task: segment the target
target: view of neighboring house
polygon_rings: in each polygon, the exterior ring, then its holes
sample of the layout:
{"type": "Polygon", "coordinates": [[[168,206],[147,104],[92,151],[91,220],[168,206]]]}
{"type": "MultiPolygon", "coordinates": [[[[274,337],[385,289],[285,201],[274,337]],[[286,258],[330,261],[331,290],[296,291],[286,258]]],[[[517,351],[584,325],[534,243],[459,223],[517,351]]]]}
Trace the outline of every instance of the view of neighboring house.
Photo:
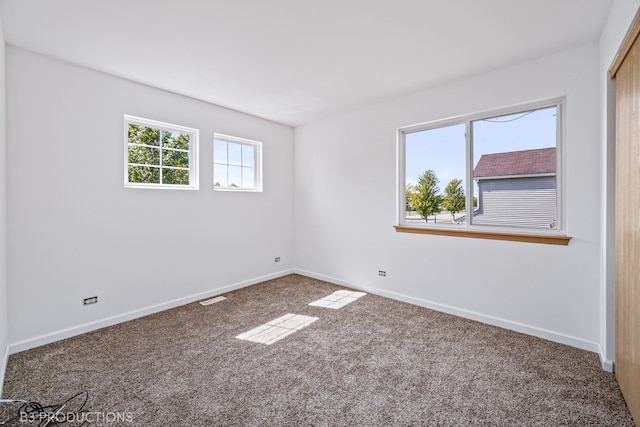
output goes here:
{"type": "Polygon", "coordinates": [[[473,217],[473,223],[477,225],[493,225],[550,229],[555,229],[556,223],[556,147],[490,154],[482,155],[473,171],[478,190],[478,206],[473,217]]]}

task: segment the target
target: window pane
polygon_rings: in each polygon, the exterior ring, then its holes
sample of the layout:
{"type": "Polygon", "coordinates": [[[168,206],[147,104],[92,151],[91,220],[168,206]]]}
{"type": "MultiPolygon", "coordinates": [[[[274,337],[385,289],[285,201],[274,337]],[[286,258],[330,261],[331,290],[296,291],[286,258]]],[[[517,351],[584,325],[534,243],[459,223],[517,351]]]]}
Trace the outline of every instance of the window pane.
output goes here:
{"type": "Polygon", "coordinates": [[[241,188],[242,182],[242,174],[240,166],[228,166],[228,188],[241,188]]]}
{"type": "Polygon", "coordinates": [[[138,125],[133,124],[129,124],[128,127],[128,143],[138,143],[138,135],[140,131],[141,127],[138,125]]]}
{"type": "Polygon", "coordinates": [[[555,107],[529,111],[476,121],[472,122],[474,163],[474,196],[479,200],[471,224],[482,225],[550,229],[556,229],[557,187],[556,171],[557,123],[557,112],[555,107]]]}
{"type": "Polygon", "coordinates": [[[189,154],[188,152],[169,150],[163,150],[163,166],[182,167],[189,168],[189,154]]]}
{"type": "Polygon", "coordinates": [[[177,132],[166,131],[162,131],[162,139],[163,147],[180,149],[187,150],[189,149],[189,135],[177,132]]]}
{"type": "Polygon", "coordinates": [[[255,147],[251,145],[242,144],[242,166],[249,167],[254,167],[255,165],[255,147]]]}
{"type": "Polygon", "coordinates": [[[160,183],[160,169],[156,167],[138,166],[128,166],[128,181],[131,183],[160,183]]]}
{"type": "Polygon", "coordinates": [[[128,163],[140,164],[153,165],[159,165],[159,149],[149,147],[137,146],[131,146],[131,144],[128,148],[128,163]]]}
{"type": "Polygon", "coordinates": [[[260,170],[256,168],[257,164],[257,160],[260,156],[261,147],[260,143],[230,136],[226,137],[222,135],[214,135],[213,147],[214,151],[213,159],[214,167],[214,187],[218,189],[239,190],[256,189],[256,181],[261,181],[261,177],[257,175],[260,170]]]}
{"type": "Polygon", "coordinates": [[[255,172],[254,168],[250,168],[244,167],[242,169],[242,188],[248,189],[252,189],[255,188],[255,172]]]}
{"type": "Polygon", "coordinates": [[[184,170],[168,169],[164,168],[163,171],[163,184],[176,184],[189,185],[189,170],[184,170]]]}
{"type": "Polygon", "coordinates": [[[439,128],[409,133],[405,135],[405,182],[407,199],[406,204],[406,223],[425,223],[451,223],[464,220],[465,205],[464,198],[466,160],[466,150],[465,127],[464,123],[439,128]],[[447,188],[451,188],[449,196],[444,192],[447,188]]]}
{"type": "Polygon", "coordinates": [[[214,187],[218,187],[225,188],[228,186],[228,180],[227,176],[228,170],[228,166],[226,165],[214,164],[214,187]]]}
{"type": "Polygon", "coordinates": [[[228,165],[235,165],[239,166],[242,164],[241,149],[242,145],[240,144],[228,142],[228,165]]]}
{"type": "MultiPolygon", "coordinates": [[[[213,141],[213,162],[218,163],[227,164],[227,141],[222,141],[218,139],[213,141]]],[[[225,171],[225,177],[227,174],[225,171]]]]}
{"type": "Polygon", "coordinates": [[[138,117],[125,115],[125,148],[126,152],[125,163],[126,168],[125,179],[125,187],[149,187],[149,185],[135,185],[140,184],[157,184],[156,187],[162,188],[166,183],[168,188],[198,189],[198,175],[196,162],[192,162],[192,155],[196,155],[198,146],[198,130],[185,128],[138,117]]]}
{"type": "Polygon", "coordinates": [[[160,136],[160,130],[138,125],[132,124],[128,124],[128,139],[129,143],[142,144],[155,146],[159,146],[160,136]]]}

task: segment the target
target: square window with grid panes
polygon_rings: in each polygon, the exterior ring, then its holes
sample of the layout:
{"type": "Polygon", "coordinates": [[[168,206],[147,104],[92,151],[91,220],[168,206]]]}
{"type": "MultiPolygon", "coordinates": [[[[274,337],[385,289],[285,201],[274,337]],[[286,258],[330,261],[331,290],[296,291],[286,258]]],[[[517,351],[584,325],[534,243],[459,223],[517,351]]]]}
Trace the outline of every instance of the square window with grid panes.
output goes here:
{"type": "Polygon", "coordinates": [[[140,188],[159,188],[198,189],[197,158],[198,130],[142,118],[130,116],[125,116],[125,134],[126,156],[125,187],[140,188]]]}
{"type": "Polygon", "coordinates": [[[213,174],[214,190],[239,191],[262,191],[261,160],[261,152],[262,146],[261,142],[223,135],[216,134],[213,141],[214,147],[214,154],[213,158],[214,168],[213,174]]]}

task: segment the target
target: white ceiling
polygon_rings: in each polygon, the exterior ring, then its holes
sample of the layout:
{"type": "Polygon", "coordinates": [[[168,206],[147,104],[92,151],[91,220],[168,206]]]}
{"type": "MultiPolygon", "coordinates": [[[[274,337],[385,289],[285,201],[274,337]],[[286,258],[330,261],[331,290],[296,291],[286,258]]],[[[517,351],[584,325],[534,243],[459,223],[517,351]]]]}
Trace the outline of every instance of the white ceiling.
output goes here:
{"type": "Polygon", "coordinates": [[[613,0],[217,0],[0,0],[0,12],[6,43],[33,51],[290,125],[295,126],[345,111],[521,61],[598,40],[613,0]]]}

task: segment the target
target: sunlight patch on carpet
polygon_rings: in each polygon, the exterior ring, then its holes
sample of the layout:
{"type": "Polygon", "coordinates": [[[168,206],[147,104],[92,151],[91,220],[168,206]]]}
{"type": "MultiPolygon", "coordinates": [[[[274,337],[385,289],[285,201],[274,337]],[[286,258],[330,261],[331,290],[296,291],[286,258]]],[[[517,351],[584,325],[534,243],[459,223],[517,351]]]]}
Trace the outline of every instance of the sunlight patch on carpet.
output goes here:
{"type": "Polygon", "coordinates": [[[346,290],[341,290],[333,293],[319,300],[309,303],[310,306],[316,306],[335,309],[338,309],[360,298],[367,294],[363,292],[348,291],[346,290]]]}
{"type": "Polygon", "coordinates": [[[289,313],[285,315],[235,337],[236,338],[269,345],[315,322],[318,318],[314,317],[299,315],[289,313]]]}

